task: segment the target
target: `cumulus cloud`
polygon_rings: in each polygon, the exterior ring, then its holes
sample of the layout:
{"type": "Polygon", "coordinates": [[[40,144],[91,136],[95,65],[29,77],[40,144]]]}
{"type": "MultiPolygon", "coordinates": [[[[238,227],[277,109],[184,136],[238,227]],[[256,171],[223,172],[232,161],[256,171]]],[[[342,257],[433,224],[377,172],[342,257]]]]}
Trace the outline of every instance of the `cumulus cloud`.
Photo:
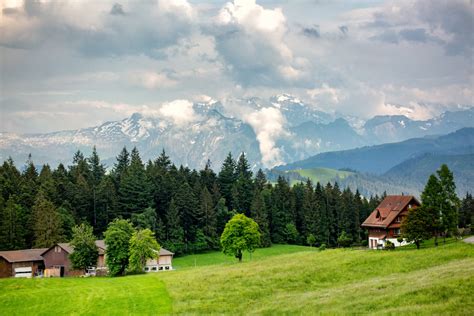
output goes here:
{"type": "Polygon", "coordinates": [[[286,44],[285,37],[287,30],[286,19],[281,8],[267,9],[260,5],[256,4],[255,0],[236,0],[232,3],[227,3],[220,11],[212,27],[207,30],[215,36],[216,50],[226,63],[227,70],[242,86],[255,85],[270,85],[280,83],[298,82],[304,75],[301,66],[301,61],[294,57],[291,48],[286,44]]]}
{"type": "Polygon", "coordinates": [[[283,116],[279,110],[274,108],[262,108],[261,110],[250,113],[243,116],[243,119],[252,126],[257,136],[257,140],[259,141],[259,146],[262,157],[262,162],[265,167],[272,167],[283,163],[280,150],[276,145],[276,140],[287,134],[285,127],[285,121],[283,116]]]}
{"type": "Polygon", "coordinates": [[[199,117],[195,112],[193,108],[193,103],[187,100],[174,100],[174,101],[163,104],[159,110],[159,115],[168,119],[172,120],[175,124],[180,125],[184,125],[197,120],[199,117]]]}
{"type": "Polygon", "coordinates": [[[306,92],[311,98],[312,99],[316,101],[317,105],[330,103],[333,104],[338,104],[340,100],[341,91],[338,89],[331,87],[327,84],[323,83],[321,87],[307,90],[306,92]]]}

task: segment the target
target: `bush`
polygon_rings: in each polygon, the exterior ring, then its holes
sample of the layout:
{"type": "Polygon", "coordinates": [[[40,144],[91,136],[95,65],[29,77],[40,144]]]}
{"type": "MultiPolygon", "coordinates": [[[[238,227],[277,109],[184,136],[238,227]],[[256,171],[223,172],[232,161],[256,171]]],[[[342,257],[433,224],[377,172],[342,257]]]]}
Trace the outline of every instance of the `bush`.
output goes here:
{"type": "Polygon", "coordinates": [[[346,248],[346,247],[350,247],[352,243],[352,240],[350,236],[344,231],[343,231],[337,240],[339,246],[346,248]]]}
{"type": "Polygon", "coordinates": [[[397,238],[398,243],[400,243],[401,244],[404,240],[404,238],[400,236],[400,237],[397,238]]]}
{"type": "Polygon", "coordinates": [[[327,247],[325,243],[324,243],[320,245],[318,249],[321,251],[322,251],[326,250],[326,246],[327,247]]]}
{"type": "Polygon", "coordinates": [[[395,247],[394,243],[393,243],[388,240],[385,243],[384,249],[389,250],[394,250],[395,248],[395,247]]]}
{"type": "Polygon", "coordinates": [[[361,246],[366,247],[368,246],[368,240],[362,240],[361,245],[361,246]]]}

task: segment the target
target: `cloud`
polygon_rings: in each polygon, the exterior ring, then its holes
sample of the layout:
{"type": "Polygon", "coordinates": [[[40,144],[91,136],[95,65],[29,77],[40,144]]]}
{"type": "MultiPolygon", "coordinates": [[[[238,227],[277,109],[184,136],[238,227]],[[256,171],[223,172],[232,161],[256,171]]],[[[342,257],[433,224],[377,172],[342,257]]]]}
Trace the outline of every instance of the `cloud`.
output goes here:
{"type": "Polygon", "coordinates": [[[458,0],[445,0],[433,1],[423,0],[421,1],[387,1],[381,6],[371,11],[370,19],[366,17],[365,24],[367,28],[376,33],[370,38],[394,43],[398,43],[402,41],[408,41],[425,43],[430,42],[435,43],[443,47],[447,55],[463,55],[471,59],[474,51],[474,38],[471,31],[474,27],[474,10],[472,6],[468,1],[458,0]]]}
{"type": "Polygon", "coordinates": [[[281,8],[267,9],[257,4],[252,0],[237,0],[232,3],[227,3],[219,12],[213,25],[206,30],[215,37],[216,50],[223,59],[229,72],[238,83],[244,86],[253,85],[268,85],[294,83],[303,78],[303,71],[289,46],[284,42],[287,31],[286,19],[281,8]]]}
{"type": "Polygon", "coordinates": [[[338,104],[340,100],[341,96],[341,91],[338,89],[331,87],[327,84],[323,83],[321,87],[319,88],[310,89],[306,91],[309,96],[318,103],[316,104],[318,105],[324,103],[338,104]]]}
{"type": "Polygon", "coordinates": [[[280,150],[276,145],[276,141],[282,136],[286,135],[287,133],[285,129],[285,121],[283,116],[279,110],[274,108],[263,108],[260,110],[244,115],[243,119],[252,126],[257,136],[257,140],[259,141],[259,146],[262,157],[262,162],[265,167],[272,167],[283,163],[280,150]]]}
{"type": "Polygon", "coordinates": [[[176,85],[177,81],[171,78],[168,73],[163,73],[146,71],[144,72],[132,73],[130,78],[132,82],[142,86],[148,89],[160,89],[172,87],[176,85]]]}
{"type": "Polygon", "coordinates": [[[90,6],[85,3],[79,6],[74,4],[74,1],[53,2],[25,1],[25,6],[17,8],[21,13],[11,17],[3,14],[3,22],[0,22],[1,46],[26,49],[33,49],[46,45],[54,47],[65,45],[87,56],[95,57],[108,56],[135,55],[143,54],[153,58],[164,58],[161,49],[174,45],[182,38],[188,36],[192,28],[194,16],[193,8],[184,0],[159,0],[146,2],[130,2],[126,9],[119,3],[110,4],[106,1],[101,1],[90,6]],[[110,14],[101,13],[101,6],[110,5],[107,10],[110,14]]]}
{"type": "Polygon", "coordinates": [[[159,115],[168,119],[171,119],[175,124],[183,126],[184,125],[197,120],[199,117],[195,112],[193,108],[193,103],[187,100],[175,100],[168,103],[164,103],[159,110],[159,115]]]}

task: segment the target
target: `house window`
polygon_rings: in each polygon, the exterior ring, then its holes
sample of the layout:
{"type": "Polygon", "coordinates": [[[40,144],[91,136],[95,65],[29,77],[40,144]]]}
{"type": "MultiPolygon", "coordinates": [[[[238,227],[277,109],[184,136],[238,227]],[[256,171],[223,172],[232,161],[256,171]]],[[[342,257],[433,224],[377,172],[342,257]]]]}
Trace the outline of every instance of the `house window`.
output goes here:
{"type": "Polygon", "coordinates": [[[401,221],[401,217],[399,216],[397,216],[396,221],[398,223],[402,222],[401,221]]]}
{"type": "Polygon", "coordinates": [[[152,271],[157,271],[157,267],[152,267],[152,271]]]}
{"type": "Polygon", "coordinates": [[[395,235],[400,235],[400,229],[398,228],[399,229],[395,229],[394,232],[395,235]]]}
{"type": "Polygon", "coordinates": [[[148,272],[149,271],[149,267],[145,267],[145,271],[148,272]]]}

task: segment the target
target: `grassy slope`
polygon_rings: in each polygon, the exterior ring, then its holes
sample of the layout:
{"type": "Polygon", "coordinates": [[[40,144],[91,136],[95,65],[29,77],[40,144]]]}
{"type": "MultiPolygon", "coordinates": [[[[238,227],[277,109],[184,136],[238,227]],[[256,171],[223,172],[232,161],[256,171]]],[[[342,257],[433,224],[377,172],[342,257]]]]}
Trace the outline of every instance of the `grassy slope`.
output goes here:
{"type": "Polygon", "coordinates": [[[138,275],[119,278],[76,278],[26,279],[0,279],[0,315],[85,315],[93,315],[142,314],[162,314],[171,312],[171,300],[163,282],[157,278],[153,278],[148,275],[138,275]]]}
{"type": "Polygon", "coordinates": [[[156,276],[164,281],[173,299],[173,313],[237,313],[241,314],[254,313],[270,314],[281,313],[300,313],[313,314],[318,312],[331,313],[423,313],[427,314],[444,313],[469,314],[474,310],[474,246],[461,243],[453,243],[434,248],[406,251],[328,250],[324,252],[308,251],[268,258],[256,261],[227,266],[199,267],[156,276]]]}
{"type": "MultiPolygon", "coordinates": [[[[235,258],[225,255],[221,252],[211,252],[202,254],[190,255],[182,257],[178,257],[173,260],[173,267],[178,270],[185,268],[193,267],[198,266],[196,267],[211,265],[224,265],[235,264],[236,262],[235,258]]],[[[274,245],[270,248],[265,248],[259,249],[250,256],[246,251],[243,256],[243,262],[258,260],[268,257],[284,254],[288,254],[298,252],[305,251],[309,249],[308,247],[293,245],[274,245]]]]}
{"type": "Polygon", "coordinates": [[[325,184],[330,181],[338,177],[343,179],[355,173],[352,172],[339,170],[326,168],[315,168],[311,169],[307,169],[294,170],[292,171],[299,173],[302,177],[309,178],[314,183],[321,182],[319,183],[325,184]]]}
{"type": "Polygon", "coordinates": [[[196,313],[200,314],[219,313],[246,314],[253,313],[266,314],[297,313],[301,314],[330,313],[375,313],[472,314],[474,306],[474,246],[456,241],[438,247],[415,250],[378,251],[339,249],[320,252],[313,248],[293,246],[278,246],[267,249],[258,249],[251,259],[239,264],[217,253],[212,253],[178,258],[174,261],[177,271],[119,278],[88,278],[22,280],[14,279],[0,280],[0,314],[131,314],[196,313]],[[193,266],[196,258],[197,267],[193,266]]]}

